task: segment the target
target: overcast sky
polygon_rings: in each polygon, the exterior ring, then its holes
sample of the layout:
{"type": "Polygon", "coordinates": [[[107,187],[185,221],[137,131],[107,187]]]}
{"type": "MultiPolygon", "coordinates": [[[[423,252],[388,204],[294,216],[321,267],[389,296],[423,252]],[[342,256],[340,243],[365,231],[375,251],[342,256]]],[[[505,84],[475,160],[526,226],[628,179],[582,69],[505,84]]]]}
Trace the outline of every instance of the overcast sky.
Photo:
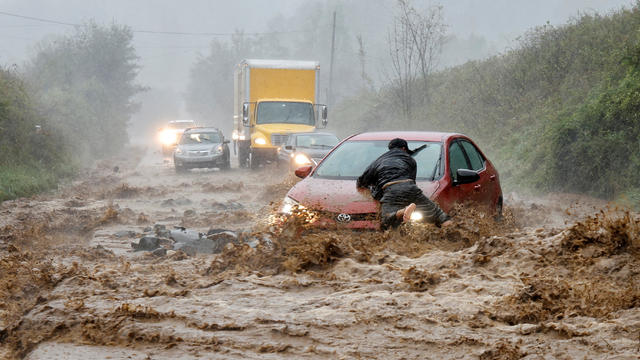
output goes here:
{"type": "MultiPolygon", "coordinates": [[[[99,23],[115,22],[128,25],[135,30],[187,32],[231,33],[238,28],[250,33],[266,31],[267,22],[277,14],[292,15],[298,6],[305,6],[309,1],[297,0],[52,0],[0,0],[0,12],[52,20],[67,23],[82,23],[92,18],[99,23]]],[[[633,0],[444,0],[430,2],[442,4],[450,33],[464,38],[472,34],[486,38],[498,52],[513,44],[513,40],[530,28],[548,21],[553,24],[561,24],[580,12],[596,11],[603,13],[633,4],[633,0]]],[[[206,53],[211,36],[193,36],[139,33],[135,33],[135,44],[142,67],[139,81],[145,85],[183,90],[186,83],[189,68],[198,55],[206,53]]],[[[49,34],[63,34],[72,30],[71,26],[52,24],[0,14],[0,65],[22,64],[33,51],[34,44],[49,34]]],[[[389,9],[389,20],[395,0],[371,0],[371,5],[389,9]]],[[[416,4],[425,4],[428,0],[415,0],[416,4]]],[[[368,21],[364,15],[359,21],[368,21]]]]}

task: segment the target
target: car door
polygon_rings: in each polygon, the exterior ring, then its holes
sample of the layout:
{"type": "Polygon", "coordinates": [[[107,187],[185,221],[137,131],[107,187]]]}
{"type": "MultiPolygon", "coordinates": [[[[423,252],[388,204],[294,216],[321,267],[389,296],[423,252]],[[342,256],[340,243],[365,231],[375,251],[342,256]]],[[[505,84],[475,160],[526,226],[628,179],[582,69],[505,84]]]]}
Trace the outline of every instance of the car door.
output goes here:
{"type": "Polygon", "coordinates": [[[465,153],[469,162],[470,169],[476,171],[480,177],[480,179],[472,184],[473,186],[473,199],[480,204],[490,205],[492,200],[492,194],[493,182],[491,178],[492,174],[487,171],[486,162],[483,156],[471,142],[465,139],[459,139],[458,141],[465,153]]]}
{"type": "Polygon", "coordinates": [[[467,201],[475,201],[474,192],[474,184],[460,184],[456,185],[457,179],[457,169],[470,169],[470,164],[462,146],[458,140],[459,139],[454,139],[449,145],[447,150],[448,152],[448,160],[449,176],[451,177],[452,183],[448,192],[447,202],[452,203],[451,207],[456,203],[463,203],[467,201]]]}

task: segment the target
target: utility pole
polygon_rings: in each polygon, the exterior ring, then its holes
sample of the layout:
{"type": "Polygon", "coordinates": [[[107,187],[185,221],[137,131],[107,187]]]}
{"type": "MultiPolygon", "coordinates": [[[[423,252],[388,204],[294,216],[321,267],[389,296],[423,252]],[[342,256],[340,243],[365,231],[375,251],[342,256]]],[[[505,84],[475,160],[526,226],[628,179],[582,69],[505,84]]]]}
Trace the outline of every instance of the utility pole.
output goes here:
{"type": "Polygon", "coordinates": [[[333,14],[332,36],[331,47],[330,57],[329,82],[329,89],[327,99],[328,105],[331,106],[333,105],[333,68],[334,62],[335,40],[336,18],[336,11],[334,11],[333,14]]]}

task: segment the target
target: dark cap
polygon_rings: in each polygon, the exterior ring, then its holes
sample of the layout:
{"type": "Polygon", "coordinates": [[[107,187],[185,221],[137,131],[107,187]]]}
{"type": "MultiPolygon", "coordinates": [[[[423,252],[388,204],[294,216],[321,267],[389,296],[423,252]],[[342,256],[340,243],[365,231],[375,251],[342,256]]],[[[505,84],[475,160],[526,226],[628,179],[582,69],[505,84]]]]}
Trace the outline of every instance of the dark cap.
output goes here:
{"type": "Polygon", "coordinates": [[[399,138],[394,138],[389,142],[388,147],[389,149],[400,148],[404,148],[408,150],[408,144],[406,141],[406,140],[399,138]]]}

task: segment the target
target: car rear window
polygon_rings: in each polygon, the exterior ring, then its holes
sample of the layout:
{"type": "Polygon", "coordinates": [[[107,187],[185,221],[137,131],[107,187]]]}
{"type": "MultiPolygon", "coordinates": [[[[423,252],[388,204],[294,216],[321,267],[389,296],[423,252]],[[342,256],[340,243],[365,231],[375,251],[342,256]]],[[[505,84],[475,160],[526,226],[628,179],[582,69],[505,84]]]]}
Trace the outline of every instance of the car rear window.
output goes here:
{"type": "MultiPolygon", "coordinates": [[[[348,141],[343,143],[325,158],[315,171],[314,176],[326,178],[355,179],[361,175],[370,163],[377,159],[378,157],[388,150],[388,141],[348,141]]],[[[409,148],[413,149],[425,144],[428,146],[414,156],[417,164],[417,179],[430,180],[435,176],[437,178],[439,174],[438,168],[442,144],[437,142],[408,141],[409,148]]]]}

